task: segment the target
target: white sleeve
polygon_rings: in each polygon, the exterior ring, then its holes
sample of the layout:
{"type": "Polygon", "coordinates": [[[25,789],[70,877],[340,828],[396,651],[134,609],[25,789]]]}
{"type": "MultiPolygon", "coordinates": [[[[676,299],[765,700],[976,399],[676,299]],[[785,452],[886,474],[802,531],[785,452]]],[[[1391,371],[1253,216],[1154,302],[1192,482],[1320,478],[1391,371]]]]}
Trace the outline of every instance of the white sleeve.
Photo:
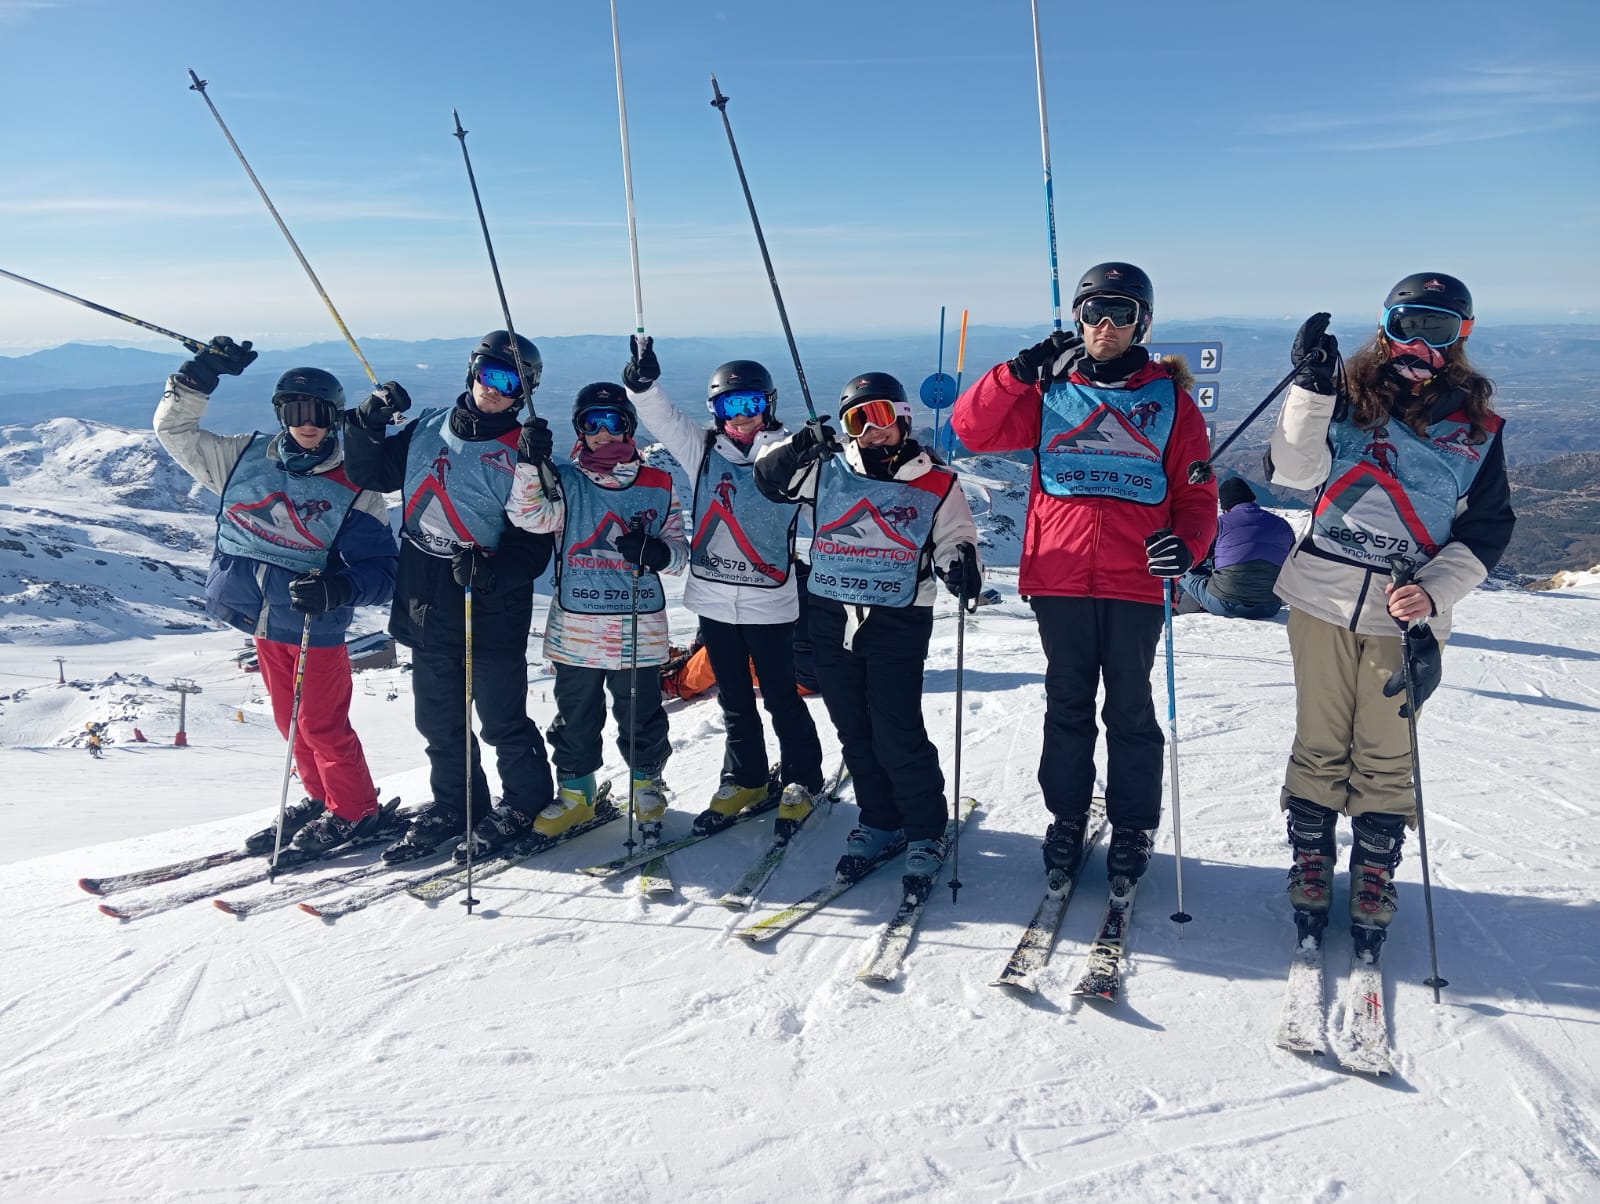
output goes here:
{"type": "Polygon", "coordinates": [[[1271,440],[1270,451],[1272,470],[1270,483],[1301,490],[1316,489],[1326,480],[1332,461],[1327,435],[1336,400],[1336,395],[1315,393],[1295,385],[1290,387],[1271,440]]]}
{"type": "Polygon", "coordinates": [[[691,482],[697,479],[705,456],[706,429],[676,407],[657,383],[640,394],[629,390],[628,395],[638,411],[640,419],[654,437],[665,445],[684,470],[691,482]]]}
{"type": "Polygon", "coordinates": [[[202,430],[199,426],[209,404],[209,395],[199,391],[176,376],[171,376],[154,416],[154,429],[159,441],[177,463],[203,486],[220,496],[229,476],[246,448],[255,436],[250,434],[224,436],[202,430]]]}

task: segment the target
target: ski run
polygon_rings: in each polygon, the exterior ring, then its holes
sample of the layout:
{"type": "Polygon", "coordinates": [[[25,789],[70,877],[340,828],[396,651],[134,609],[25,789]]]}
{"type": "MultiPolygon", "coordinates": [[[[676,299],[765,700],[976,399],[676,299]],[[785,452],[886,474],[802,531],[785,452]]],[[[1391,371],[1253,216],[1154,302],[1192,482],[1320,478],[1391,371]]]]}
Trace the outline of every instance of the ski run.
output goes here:
{"type": "MultiPolygon", "coordinates": [[[[5,721],[32,749],[1,748],[9,813],[27,816],[28,848],[7,844],[0,879],[0,1195],[18,1200],[431,1199],[795,1200],[1194,1199],[1591,1200],[1600,1195],[1600,999],[1594,984],[1600,826],[1592,732],[1600,706],[1600,591],[1477,592],[1459,606],[1442,686],[1419,727],[1443,994],[1434,1004],[1414,837],[1399,868],[1400,908],[1376,968],[1353,967],[1347,912],[1348,824],[1341,825],[1333,914],[1315,957],[1300,949],[1284,886],[1289,855],[1277,802],[1294,710],[1282,624],[1176,619],[1185,904],[1194,921],[1178,927],[1169,812],[1127,926],[1118,1000],[1073,997],[1108,901],[1104,837],[1090,848],[1026,987],[993,988],[1045,899],[1037,784],[1043,658],[1013,571],[998,570],[1003,600],[968,627],[962,792],[982,805],[960,836],[960,898],[951,902],[947,860],[891,981],[875,989],[857,981],[904,899],[901,853],[836,895],[832,869],[857,814],[852,785],[817,810],[771,866],[773,810],[669,853],[673,894],[645,898],[637,869],[598,879],[582,872],[624,854],[625,815],[526,858],[475,861],[471,917],[449,851],[261,909],[272,893],[354,874],[375,861],[380,843],[264,879],[253,857],[142,885],[123,876],[234,849],[276,812],[283,746],[263,704],[236,720],[235,638],[217,632],[68,649],[70,674],[193,673],[209,691],[190,701],[188,749],[155,743],[176,710],[144,724],[151,745],[111,744],[101,762],[49,742],[54,707],[94,705],[69,685],[6,704],[5,721]],[[768,942],[740,937],[819,889],[832,895],[768,942]],[[136,908],[181,892],[193,900],[124,924],[107,921],[97,906],[136,908]],[[738,908],[722,903],[756,869],[771,872],[738,908]],[[242,922],[208,904],[245,904],[242,922]]],[[[359,678],[353,716],[385,795],[412,807],[428,795],[402,671],[359,678]]],[[[666,846],[687,829],[719,779],[723,733],[716,701],[673,703],[666,846]]],[[[952,755],[955,607],[941,598],[926,674],[925,716],[948,776],[952,755]]],[[[33,671],[39,650],[0,644],[0,670],[33,671]]],[[[542,726],[554,715],[548,682],[535,674],[529,705],[542,726]]],[[[839,747],[820,699],[810,699],[832,772],[839,747]]],[[[609,737],[604,777],[625,782],[609,737]]],[[[674,603],[674,639],[693,633],[674,603]]]]}

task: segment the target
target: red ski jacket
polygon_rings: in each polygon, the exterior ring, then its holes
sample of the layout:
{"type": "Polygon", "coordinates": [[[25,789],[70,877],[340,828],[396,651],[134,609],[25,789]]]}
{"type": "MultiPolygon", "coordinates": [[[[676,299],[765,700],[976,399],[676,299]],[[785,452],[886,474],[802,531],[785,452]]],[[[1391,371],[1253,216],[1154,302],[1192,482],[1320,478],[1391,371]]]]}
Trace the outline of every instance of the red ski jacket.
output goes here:
{"type": "MultiPolygon", "coordinates": [[[[1210,457],[1206,423],[1188,392],[1193,380],[1182,357],[1169,357],[1145,366],[1121,384],[1135,389],[1158,377],[1171,377],[1178,384],[1178,412],[1162,462],[1169,485],[1165,501],[1150,505],[1103,497],[1057,498],[1043,492],[1035,460],[1020,566],[1019,590],[1023,595],[1092,597],[1162,604],[1163,582],[1148,572],[1145,537],[1168,526],[1184,541],[1197,562],[1205,556],[1218,530],[1216,482],[1198,486],[1187,483],[1188,464],[1210,457]]],[[[974,452],[1009,452],[1035,449],[1040,441],[1043,397],[1039,386],[1020,383],[1005,364],[999,364],[957,399],[951,422],[962,442],[974,452]]],[[[1083,384],[1098,384],[1075,372],[1070,379],[1083,384]]]]}

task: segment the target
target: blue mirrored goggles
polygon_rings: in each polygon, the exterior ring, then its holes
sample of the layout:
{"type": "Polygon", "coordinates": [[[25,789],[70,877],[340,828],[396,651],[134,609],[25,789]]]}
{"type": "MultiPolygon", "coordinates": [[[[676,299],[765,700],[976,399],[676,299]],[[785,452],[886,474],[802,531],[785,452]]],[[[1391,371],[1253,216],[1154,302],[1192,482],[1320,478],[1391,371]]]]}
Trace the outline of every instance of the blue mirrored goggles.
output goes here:
{"type": "Polygon", "coordinates": [[[738,391],[721,394],[712,400],[713,413],[720,422],[730,419],[762,416],[768,412],[770,403],[766,393],[762,391],[738,391]]]}
{"type": "Polygon", "coordinates": [[[1385,308],[1382,328],[1387,337],[1397,343],[1409,343],[1419,341],[1434,349],[1445,349],[1470,334],[1471,320],[1464,320],[1456,311],[1424,305],[1403,304],[1385,308]]]}
{"type": "Polygon", "coordinates": [[[522,381],[515,369],[482,359],[478,364],[475,375],[479,383],[510,398],[520,397],[522,391],[522,381]]]}
{"type": "Polygon", "coordinates": [[[619,410],[607,408],[587,411],[578,418],[579,429],[583,435],[593,435],[603,430],[615,436],[628,437],[631,433],[629,417],[619,410]]]}

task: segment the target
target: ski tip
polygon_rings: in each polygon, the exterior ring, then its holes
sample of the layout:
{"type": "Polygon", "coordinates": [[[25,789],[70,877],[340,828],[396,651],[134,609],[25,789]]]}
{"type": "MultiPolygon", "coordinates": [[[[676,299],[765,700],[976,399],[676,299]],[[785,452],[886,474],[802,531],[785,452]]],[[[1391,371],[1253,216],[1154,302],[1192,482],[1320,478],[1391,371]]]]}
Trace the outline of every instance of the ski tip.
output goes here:
{"type": "Polygon", "coordinates": [[[127,914],[117,908],[107,904],[100,904],[97,909],[103,914],[115,919],[125,921],[130,918],[127,914]]]}
{"type": "Polygon", "coordinates": [[[232,915],[237,915],[234,905],[225,899],[217,898],[212,900],[214,907],[223,912],[232,915]]]}
{"type": "Polygon", "coordinates": [[[320,918],[325,918],[322,912],[314,903],[306,902],[302,902],[297,905],[299,909],[308,914],[320,918]]]}
{"type": "Polygon", "coordinates": [[[97,896],[103,896],[105,892],[102,888],[100,880],[91,878],[80,878],[78,881],[78,886],[87,893],[97,896]]]}

